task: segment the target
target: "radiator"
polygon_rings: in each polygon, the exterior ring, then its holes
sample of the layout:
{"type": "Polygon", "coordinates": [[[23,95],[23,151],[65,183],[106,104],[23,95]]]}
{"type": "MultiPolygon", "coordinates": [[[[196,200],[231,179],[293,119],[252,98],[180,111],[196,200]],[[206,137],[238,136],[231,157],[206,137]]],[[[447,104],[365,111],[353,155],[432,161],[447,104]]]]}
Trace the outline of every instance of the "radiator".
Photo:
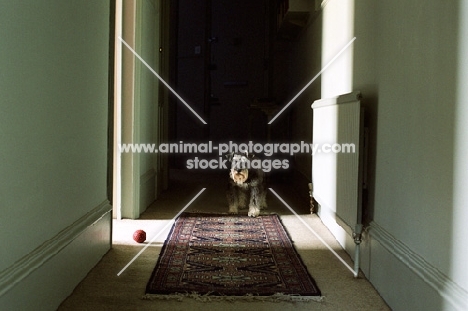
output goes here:
{"type": "Polygon", "coordinates": [[[363,112],[360,101],[361,97],[360,92],[354,92],[336,97],[318,100],[313,103],[313,142],[318,148],[312,159],[312,195],[319,205],[319,217],[333,220],[351,236],[360,240],[362,211],[362,195],[364,162],[364,141],[363,112]],[[354,145],[354,152],[347,153],[343,151],[351,151],[354,145]]]}

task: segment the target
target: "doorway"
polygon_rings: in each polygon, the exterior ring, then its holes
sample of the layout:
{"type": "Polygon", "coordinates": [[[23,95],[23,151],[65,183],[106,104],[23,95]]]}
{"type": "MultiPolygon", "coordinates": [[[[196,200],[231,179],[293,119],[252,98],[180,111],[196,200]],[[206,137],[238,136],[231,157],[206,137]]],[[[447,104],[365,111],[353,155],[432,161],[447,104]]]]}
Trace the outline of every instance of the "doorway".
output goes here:
{"type": "MultiPolygon", "coordinates": [[[[177,38],[177,88],[182,96],[190,100],[195,110],[204,114],[208,124],[205,126],[196,120],[191,113],[179,105],[177,107],[177,124],[175,141],[205,141],[210,140],[215,143],[234,141],[243,142],[252,137],[252,127],[249,121],[252,111],[248,108],[255,99],[269,97],[268,79],[269,73],[268,67],[269,55],[269,1],[229,1],[225,0],[215,1],[202,1],[178,0],[179,8],[177,18],[178,33],[177,38]]],[[[259,125],[265,133],[266,123],[259,125]]]]}
{"type": "Polygon", "coordinates": [[[168,130],[168,95],[157,78],[146,65],[154,70],[164,77],[168,75],[168,62],[169,46],[168,35],[165,31],[169,22],[168,14],[169,4],[160,0],[136,1],[129,1],[117,0],[115,11],[115,50],[114,77],[113,158],[113,217],[117,219],[127,218],[136,219],[157,197],[162,190],[167,187],[167,158],[156,153],[146,152],[133,152],[121,153],[122,144],[158,144],[167,140],[168,130]],[[141,57],[146,64],[140,61],[141,57]]]}

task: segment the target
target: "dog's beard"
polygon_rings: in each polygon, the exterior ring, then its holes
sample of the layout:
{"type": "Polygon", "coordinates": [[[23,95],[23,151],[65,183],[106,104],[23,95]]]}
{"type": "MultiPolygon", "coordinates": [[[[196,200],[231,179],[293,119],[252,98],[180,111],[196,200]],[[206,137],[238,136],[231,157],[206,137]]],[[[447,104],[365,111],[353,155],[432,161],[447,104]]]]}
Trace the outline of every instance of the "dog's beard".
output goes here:
{"type": "Polygon", "coordinates": [[[236,169],[231,169],[231,174],[230,174],[232,179],[236,184],[241,185],[248,179],[248,170],[246,169],[240,171],[234,170],[236,169]]]}

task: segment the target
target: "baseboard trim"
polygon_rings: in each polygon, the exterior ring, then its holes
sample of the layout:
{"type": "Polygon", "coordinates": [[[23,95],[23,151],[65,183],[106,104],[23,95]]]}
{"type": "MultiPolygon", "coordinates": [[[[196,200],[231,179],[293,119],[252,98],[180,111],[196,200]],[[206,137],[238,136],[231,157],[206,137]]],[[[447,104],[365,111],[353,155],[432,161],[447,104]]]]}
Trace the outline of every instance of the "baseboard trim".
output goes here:
{"type": "Polygon", "coordinates": [[[66,228],[61,231],[51,239],[46,241],[38,247],[28,254],[0,273],[0,297],[2,296],[10,290],[34,271],[40,267],[46,262],[57,254],[89,227],[95,224],[107,214],[112,211],[112,207],[109,201],[106,200],[66,228]]]}
{"type": "Polygon", "coordinates": [[[459,310],[468,310],[468,292],[466,291],[429,263],[422,257],[396,238],[374,221],[370,223],[370,237],[378,242],[390,253],[417,275],[426,283],[434,289],[442,297],[459,310]]]}

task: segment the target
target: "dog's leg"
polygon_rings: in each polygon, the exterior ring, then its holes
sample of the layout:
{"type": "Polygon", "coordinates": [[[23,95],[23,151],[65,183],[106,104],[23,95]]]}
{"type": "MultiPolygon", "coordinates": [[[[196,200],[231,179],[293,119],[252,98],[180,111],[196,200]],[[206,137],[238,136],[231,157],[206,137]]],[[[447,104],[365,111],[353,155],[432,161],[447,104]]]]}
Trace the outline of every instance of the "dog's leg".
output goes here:
{"type": "Polygon", "coordinates": [[[227,191],[227,197],[229,208],[228,213],[231,214],[238,214],[238,205],[239,205],[237,192],[235,188],[231,185],[229,185],[229,187],[227,191]]]}
{"type": "Polygon", "coordinates": [[[245,209],[247,208],[248,200],[248,191],[239,189],[238,194],[238,203],[239,209],[245,209]]]}
{"type": "Polygon", "coordinates": [[[260,199],[259,194],[259,189],[256,187],[252,187],[250,193],[250,199],[248,215],[250,217],[256,217],[260,214],[260,210],[259,199],[260,199]]]}
{"type": "Polygon", "coordinates": [[[259,195],[260,199],[259,201],[259,205],[260,209],[264,209],[268,208],[268,206],[266,200],[267,192],[264,187],[262,187],[259,195]]]}

